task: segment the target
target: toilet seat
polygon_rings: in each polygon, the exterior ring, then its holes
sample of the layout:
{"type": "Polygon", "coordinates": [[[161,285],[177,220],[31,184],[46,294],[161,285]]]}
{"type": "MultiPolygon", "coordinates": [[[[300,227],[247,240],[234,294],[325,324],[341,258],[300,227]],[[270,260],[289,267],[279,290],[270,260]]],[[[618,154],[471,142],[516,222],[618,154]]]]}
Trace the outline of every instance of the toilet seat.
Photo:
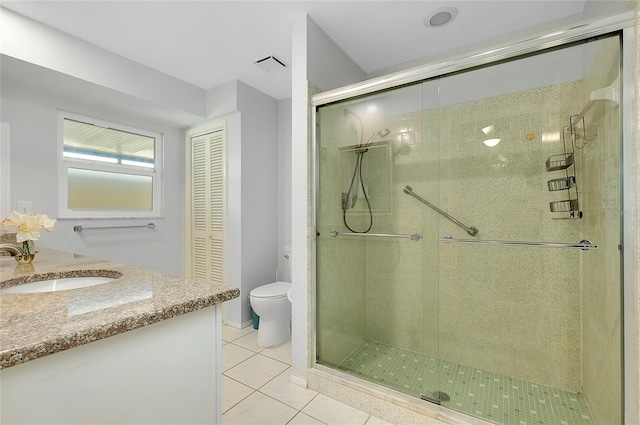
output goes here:
{"type": "Polygon", "coordinates": [[[291,283],[278,281],[280,282],[276,282],[260,286],[254,289],[250,292],[250,296],[256,298],[280,298],[287,297],[287,292],[291,287],[291,283]]]}

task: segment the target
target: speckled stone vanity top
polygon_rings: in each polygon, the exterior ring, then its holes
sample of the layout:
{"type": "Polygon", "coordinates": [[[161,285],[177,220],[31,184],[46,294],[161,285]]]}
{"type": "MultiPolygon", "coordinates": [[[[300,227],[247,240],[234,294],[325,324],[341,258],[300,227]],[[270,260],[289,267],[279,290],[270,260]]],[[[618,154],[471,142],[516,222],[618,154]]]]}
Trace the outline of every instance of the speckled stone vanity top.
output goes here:
{"type": "Polygon", "coordinates": [[[95,286],[70,290],[35,293],[0,293],[0,369],[12,366],[164,320],[230,300],[239,296],[239,290],[210,282],[188,279],[178,276],[68,253],[39,248],[37,256],[32,265],[17,265],[12,257],[0,257],[0,288],[30,282],[61,277],[86,276],[97,276],[114,277],[118,279],[95,286]]]}

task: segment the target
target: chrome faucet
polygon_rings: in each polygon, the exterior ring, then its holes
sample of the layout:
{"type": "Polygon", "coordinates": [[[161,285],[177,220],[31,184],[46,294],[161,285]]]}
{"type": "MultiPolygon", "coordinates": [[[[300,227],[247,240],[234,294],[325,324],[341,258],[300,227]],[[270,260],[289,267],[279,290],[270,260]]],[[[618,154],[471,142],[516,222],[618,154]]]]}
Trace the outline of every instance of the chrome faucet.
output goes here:
{"type": "Polygon", "coordinates": [[[7,243],[3,243],[5,244],[0,244],[0,251],[7,251],[11,253],[13,255],[18,255],[23,254],[23,252],[21,248],[16,245],[7,243]]]}

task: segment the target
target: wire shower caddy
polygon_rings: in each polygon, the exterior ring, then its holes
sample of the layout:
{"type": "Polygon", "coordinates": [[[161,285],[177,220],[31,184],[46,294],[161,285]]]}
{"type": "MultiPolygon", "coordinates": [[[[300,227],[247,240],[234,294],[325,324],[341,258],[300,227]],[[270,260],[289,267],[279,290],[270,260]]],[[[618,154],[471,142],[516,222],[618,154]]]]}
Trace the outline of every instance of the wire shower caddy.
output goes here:
{"type": "Polygon", "coordinates": [[[552,179],[547,182],[548,190],[552,192],[561,191],[566,191],[566,198],[558,201],[553,201],[549,203],[550,211],[555,214],[554,219],[567,219],[582,218],[583,214],[580,208],[576,171],[575,151],[577,134],[576,129],[577,122],[581,121],[584,128],[584,118],[577,115],[569,117],[569,125],[562,129],[563,154],[551,155],[546,162],[546,170],[549,172],[564,171],[564,176],[552,179]]]}

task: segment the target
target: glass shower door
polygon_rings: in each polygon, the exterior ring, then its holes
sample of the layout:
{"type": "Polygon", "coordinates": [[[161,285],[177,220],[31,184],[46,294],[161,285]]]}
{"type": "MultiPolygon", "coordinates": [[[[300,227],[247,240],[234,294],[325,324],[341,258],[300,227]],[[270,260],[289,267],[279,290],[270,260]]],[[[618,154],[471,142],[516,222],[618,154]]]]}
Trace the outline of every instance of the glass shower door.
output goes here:
{"type": "Polygon", "coordinates": [[[621,424],[620,253],[616,247],[620,242],[620,157],[619,108],[615,98],[620,66],[618,37],[610,37],[438,79],[438,193],[432,198],[441,209],[461,222],[457,223],[440,214],[438,218],[438,351],[437,368],[424,367],[425,393],[444,406],[499,424],[542,423],[621,424]],[[599,249],[574,249],[583,239],[590,239],[599,249]],[[436,390],[432,390],[430,375],[439,381],[436,390]]]}
{"type": "MultiPolygon", "coordinates": [[[[422,396],[423,349],[425,344],[425,326],[436,329],[425,317],[424,300],[438,299],[434,294],[427,294],[424,285],[423,225],[421,207],[402,191],[415,181],[423,182],[422,98],[421,83],[376,94],[366,98],[319,107],[318,152],[318,205],[317,356],[318,363],[336,368],[344,372],[416,397],[422,396]]],[[[437,335],[427,343],[437,346],[437,335]]]]}
{"type": "Polygon", "coordinates": [[[439,404],[447,400],[448,396],[441,385],[443,370],[440,352],[441,338],[447,336],[440,333],[440,319],[439,234],[439,224],[442,211],[440,207],[440,141],[442,137],[441,108],[440,109],[439,81],[437,79],[422,82],[423,109],[421,118],[422,122],[421,150],[414,153],[414,160],[421,163],[419,178],[411,182],[403,188],[403,195],[411,206],[420,216],[423,238],[422,244],[422,316],[423,340],[421,351],[421,369],[420,380],[422,387],[420,399],[439,404]]]}

